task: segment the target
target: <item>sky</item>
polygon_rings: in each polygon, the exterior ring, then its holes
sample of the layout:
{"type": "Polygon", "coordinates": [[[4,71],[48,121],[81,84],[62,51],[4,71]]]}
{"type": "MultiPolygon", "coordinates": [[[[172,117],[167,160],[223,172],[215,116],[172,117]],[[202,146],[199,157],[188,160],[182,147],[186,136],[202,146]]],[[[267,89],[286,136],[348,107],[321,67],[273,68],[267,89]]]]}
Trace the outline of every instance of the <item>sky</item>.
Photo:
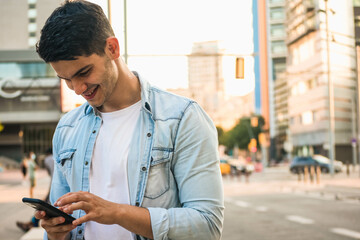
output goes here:
{"type": "MultiPolygon", "coordinates": [[[[235,62],[226,59],[227,66],[224,65],[224,74],[227,92],[233,95],[243,95],[254,89],[253,60],[252,56],[253,52],[252,19],[251,0],[131,0],[127,0],[127,10],[128,64],[131,70],[136,70],[150,82],[162,88],[184,88],[188,86],[187,60],[186,55],[191,53],[191,49],[194,42],[219,40],[226,49],[226,54],[245,55],[245,80],[234,79],[235,62]]],[[[124,13],[123,0],[111,0],[111,15],[113,28],[122,46],[122,55],[124,52],[124,23],[123,19],[124,13]]],[[[105,12],[107,12],[106,0],[90,0],[102,6],[105,12]]]]}

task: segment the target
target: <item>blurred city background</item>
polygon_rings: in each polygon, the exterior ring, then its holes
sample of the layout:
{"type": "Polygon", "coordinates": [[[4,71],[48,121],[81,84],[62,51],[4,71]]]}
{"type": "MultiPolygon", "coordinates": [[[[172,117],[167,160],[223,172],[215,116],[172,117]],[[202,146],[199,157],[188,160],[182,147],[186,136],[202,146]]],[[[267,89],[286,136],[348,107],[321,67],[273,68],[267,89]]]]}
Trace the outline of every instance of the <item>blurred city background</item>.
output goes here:
{"type": "MultiPolygon", "coordinates": [[[[132,70],[137,71],[152,83],[164,89],[196,100],[212,118],[218,130],[219,148],[225,193],[226,210],[223,239],[360,239],[360,106],[359,102],[360,24],[360,0],[130,0],[91,0],[102,6],[110,21],[120,42],[122,56],[132,70]]],[[[54,70],[40,59],[35,51],[35,44],[39,40],[41,28],[49,15],[64,0],[0,0],[0,239],[40,239],[43,231],[37,227],[25,233],[16,226],[16,221],[29,221],[33,210],[21,203],[21,198],[29,195],[29,183],[23,177],[20,170],[22,160],[28,152],[34,152],[39,166],[34,197],[45,198],[51,180],[43,169],[46,150],[50,148],[56,124],[63,114],[84,103],[84,99],[71,92],[56,76],[54,70]]]]}

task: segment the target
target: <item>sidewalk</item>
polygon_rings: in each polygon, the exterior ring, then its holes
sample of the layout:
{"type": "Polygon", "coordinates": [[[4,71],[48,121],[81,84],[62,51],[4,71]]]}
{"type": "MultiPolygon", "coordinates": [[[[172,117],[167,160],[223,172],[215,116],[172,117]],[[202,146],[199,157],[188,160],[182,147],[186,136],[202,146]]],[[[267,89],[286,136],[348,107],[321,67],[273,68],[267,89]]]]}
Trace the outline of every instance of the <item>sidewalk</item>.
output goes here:
{"type": "Polygon", "coordinates": [[[338,187],[354,189],[356,191],[358,190],[360,195],[360,178],[358,169],[351,171],[349,176],[346,175],[346,171],[332,176],[329,174],[321,174],[320,183],[316,183],[316,179],[311,183],[309,179],[305,182],[302,175],[301,181],[298,180],[298,176],[290,173],[287,167],[282,167],[280,168],[272,168],[266,169],[264,173],[253,173],[249,178],[249,182],[245,182],[245,177],[239,177],[223,176],[224,194],[226,196],[248,195],[265,194],[276,192],[281,192],[285,189],[288,191],[306,191],[319,190],[331,187],[338,187]]]}
{"type": "Polygon", "coordinates": [[[43,238],[44,233],[44,229],[40,227],[35,227],[37,228],[33,228],[20,238],[20,240],[42,240],[43,238]]]}
{"type": "MultiPolygon", "coordinates": [[[[27,178],[24,182],[20,170],[16,169],[6,170],[0,173],[0,214],[3,216],[0,220],[0,239],[9,240],[33,240],[42,239],[43,237],[42,229],[34,229],[25,234],[16,225],[16,221],[29,221],[33,214],[34,210],[21,202],[21,198],[29,196],[29,181],[27,178]]],[[[49,188],[50,178],[45,169],[38,169],[36,173],[37,184],[34,190],[34,197],[42,199],[46,196],[49,188]]]]}

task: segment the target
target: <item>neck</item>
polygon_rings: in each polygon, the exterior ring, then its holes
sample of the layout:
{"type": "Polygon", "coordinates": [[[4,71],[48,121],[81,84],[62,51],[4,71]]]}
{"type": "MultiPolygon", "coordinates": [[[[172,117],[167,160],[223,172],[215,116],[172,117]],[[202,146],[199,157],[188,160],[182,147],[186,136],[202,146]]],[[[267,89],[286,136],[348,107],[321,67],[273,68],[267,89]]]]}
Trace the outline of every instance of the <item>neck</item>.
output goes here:
{"type": "Polygon", "coordinates": [[[125,63],[120,59],[115,59],[115,63],[117,70],[117,81],[115,85],[114,89],[108,102],[104,105],[99,108],[100,111],[105,112],[117,111],[132,105],[141,100],[141,90],[140,83],[136,76],[129,69],[125,63]]]}

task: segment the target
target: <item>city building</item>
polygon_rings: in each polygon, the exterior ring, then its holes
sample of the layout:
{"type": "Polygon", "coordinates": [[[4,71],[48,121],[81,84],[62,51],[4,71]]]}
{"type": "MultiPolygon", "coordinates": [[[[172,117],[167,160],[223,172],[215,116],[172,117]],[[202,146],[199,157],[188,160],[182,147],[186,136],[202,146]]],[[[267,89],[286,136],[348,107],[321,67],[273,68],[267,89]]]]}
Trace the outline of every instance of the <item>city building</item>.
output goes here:
{"type": "Polygon", "coordinates": [[[357,107],[357,129],[353,129],[353,136],[354,136],[352,140],[353,156],[353,165],[359,164],[360,166],[360,148],[359,146],[360,136],[360,93],[359,89],[360,83],[360,71],[359,73],[360,65],[360,0],[353,0],[354,10],[354,14],[355,36],[356,53],[357,65],[357,97],[356,95],[357,101],[356,103],[357,107]]]}
{"type": "Polygon", "coordinates": [[[354,123],[358,122],[353,118],[355,109],[354,104],[356,89],[356,70],[355,47],[353,4],[352,0],[339,1],[335,0],[286,0],[286,16],[287,36],[286,41],[288,49],[288,54],[286,76],[289,90],[288,109],[290,131],[288,133],[293,146],[293,154],[298,155],[321,154],[346,162],[350,162],[352,158],[351,143],[353,137],[354,123]]]}
{"type": "Polygon", "coordinates": [[[284,143],[286,139],[286,129],[288,128],[287,103],[287,86],[286,75],[281,75],[286,69],[286,65],[287,47],[285,42],[286,38],[286,28],[285,23],[286,19],[285,8],[285,0],[267,0],[266,4],[267,4],[268,33],[269,55],[270,66],[269,77],[269,100],[270,124],[269,128],[270,142],[270,159],[280,161],[284,159],[284,143]]]}
{"type": "Polygon", "coordinates": [[[51,145],[51,141],[54,130],[59,119],[62,113],[61,109],[60,84],[59,80],[51,67],[40,59],[35,51],[35,45],[39,38],[41,28],[52,11],[59,6],[62,0],[18,0],[14,1],[0,0],[0,27],[1,31],[0,38],[0,121],[3,128],[0,134],[0,156],[3,156],[20,161],[24,153],[29,151],[33,151],[37,154],[43,154],[51,145]]]}
{"type": "Polygon", "coordinates": [[[268,134],[270,122],[269,95],[269,75],[270,71],[269,64],[269,55],[268,48],[269,46],[267,32],[268,28],[267,23],[267,15],[266,0],[253,0],[253,34],[254,50],[254,54],[255,90],[255,113],[263,116],[265,121],[265,126],[263,126],[264,129],[268,134]]]}
{"type": "Polygon", "coordinates": [[[217,126],[219,126],[226,130],[228,130],[232,128],[242,116],[250,116],[254,111],[254,95],[253,91],[242,96],[240,95],[231,95],[227,94],[225,87],[227,80],[225,76],[233,76],[235,79],[235,66],[236,56],[229,56],[225,54],[226,50],[221,46],[221,42],[217,41],[209,41],[203,42],[194,43],[191,54],[188,57],[188,92],[187,96],[197,101],[209,115],[217,126]],[[223,69],[229,69],[227,64],[230,64],[233,71],[231,75],[223,69]]]}

